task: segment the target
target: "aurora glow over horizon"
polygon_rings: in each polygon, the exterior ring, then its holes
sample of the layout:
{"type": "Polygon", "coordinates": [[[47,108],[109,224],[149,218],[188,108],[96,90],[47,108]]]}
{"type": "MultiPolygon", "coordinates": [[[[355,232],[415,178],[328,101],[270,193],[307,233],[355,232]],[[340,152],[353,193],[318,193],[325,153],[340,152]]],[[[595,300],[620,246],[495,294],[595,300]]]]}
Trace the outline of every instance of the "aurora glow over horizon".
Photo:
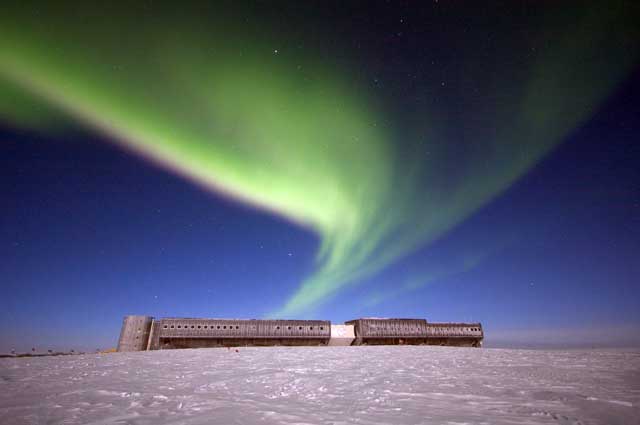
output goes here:
{"type": "MultiPolygon", "coordinates": [[[[302,50],[289,46],[281,33],[264,28],[256,29],[233,18],[201,16],[195,11],[147,17],[141,6],[124,14],[97,13],[93,4],[67,13],[45,9],[46,23],[34,13],[17,10],[0,16],[0,120],[44,132],[60,132],[73,125],[104,133],[115,142],[200,185],[281,216],[312,231],[319,239],[315,269],[273,314],[282,318],[309,311],[342,289],[376,273],[421,246],[428,245],[513,184],[574,129],[588,119],[629,71],[637,56],[625,39],[632,26],[623,9],[610,6],[588,10],[571,26],[542,17],[529,23],[530,40],[543,47],[507,71],[476,57],[472,51],[460,51],[459,68],[478,69],[471,77],[493,98],[463,103],[458,117],[466,122],[465,155],[450,147],[450,122],[443,121],[435,99],[411,116],[398,121],[395,106],[364,83],[373,77],[354,72],[358,65],[343,60],[330,63],[317,57],[312,49],[302,50]],[[535,33],[541,19],[554,31],[535,33]]],[[[506,50],[526,47],[517,40],[502,46],[506,50]]],[[[502,26],[505,40],[509,38],[509,26],[502,26]]]]}

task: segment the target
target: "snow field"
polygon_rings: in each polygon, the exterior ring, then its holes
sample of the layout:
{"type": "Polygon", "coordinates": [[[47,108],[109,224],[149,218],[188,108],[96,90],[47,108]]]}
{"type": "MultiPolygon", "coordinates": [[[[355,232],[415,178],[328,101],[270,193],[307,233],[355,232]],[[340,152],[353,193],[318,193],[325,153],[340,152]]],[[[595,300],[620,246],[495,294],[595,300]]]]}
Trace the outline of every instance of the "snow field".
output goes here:
{"type": "Polygon", "coordinates": [[[551,351],[412,346],[363,346],[359,347],[283,347],[177,350],[56,357],[0,359],[0,423],[4,425],[52,423],[79,424],[439,424],[640,424],[640,351],[551,351]]]}

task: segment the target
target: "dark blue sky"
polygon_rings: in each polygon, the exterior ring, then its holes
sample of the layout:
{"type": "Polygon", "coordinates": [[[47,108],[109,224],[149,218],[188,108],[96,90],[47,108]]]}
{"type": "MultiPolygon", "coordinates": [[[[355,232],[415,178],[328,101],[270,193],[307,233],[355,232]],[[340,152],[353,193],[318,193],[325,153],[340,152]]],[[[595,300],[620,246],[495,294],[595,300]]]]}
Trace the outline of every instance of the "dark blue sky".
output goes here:
{"type": "MultiPolygon", "coordinates": [[[[115,145],[107,137],[88,130],[73,130],[52,135],[0,124],[0,182],[3,197],[0,212],[0,277],[3,295],[0,300],[0,351],[31,348],[89,349],[115,347],[123,315],[260,318],[278,308],[313,270],[318,236],[281,218],[218,196],[115,145]]],[[[424,317],[432,321],[482,321],[489,343],[525,345],[529,337],[540,343],[627,345],[640,342],[640,75],[636,69],[594,114],[512,186],[433,243],[407,255],[379,273],[345,289],[306,317],[340,322],[362,316],[424,317]],[[411,292],[397,293],[398,284],[423,269],[440,270],[427,284],[411,292]]],[[[395,70],[386,69],[387,79],[396,78],[395,70]]],[[[388,90],[390,96],[403,89],[388,90]]]]}
{"type": "MultiPolygon", "coordinates": [[[[210,194],[94,136],[44,137],[3,128],[1,161],[3,198],[0,256],[3,292],[1,311],[3,348],[13,345],[57,345],[63,341],[70,347],[109,346],[115,343],[123,314],[166,316],[261,317],[284,299],[311,268],[316,241],[313,235],[279,219],[210,194]]],[[[320,309],[316,316],[340,322],[358,316],[416,316],[435,320],[482,320],[491,342],[493,332],[514,329],[640,328],[640,150],[637,140],[640,133],[639,82],[637,77],[623,85],[604,107],[524,178],[428,249],[420,250],[320,309]],[[475,268],[440,279],[408,296],[399,296],[369,307],[358,302],[373,291],[394,287],[394,276],[415,263],[449,264],[462,252],[468,249],[486,251],[490,252],[475,268]]]]}

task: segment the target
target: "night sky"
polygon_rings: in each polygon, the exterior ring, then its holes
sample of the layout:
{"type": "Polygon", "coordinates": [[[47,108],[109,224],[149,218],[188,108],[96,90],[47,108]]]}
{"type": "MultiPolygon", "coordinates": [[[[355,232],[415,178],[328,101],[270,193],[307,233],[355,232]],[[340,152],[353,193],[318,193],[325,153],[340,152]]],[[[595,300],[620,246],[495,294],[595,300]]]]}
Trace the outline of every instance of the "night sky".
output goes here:
{"type": "Polygon", "coordinates": [[[159,2],[98,6],[88,3],[21,3],[5,7],[0,17],[0,283],[0,352],[30,348],[89,349],[114,347],[124,314],[140,314],[164,317],[295,318],[343,321],[364,316],[425,318],[430,321],[482,321],[488,345],[623,346],[640,344],[640,32],[640,7],[634,2],[437,2],[252,2],[186,6],[159,2]]]}

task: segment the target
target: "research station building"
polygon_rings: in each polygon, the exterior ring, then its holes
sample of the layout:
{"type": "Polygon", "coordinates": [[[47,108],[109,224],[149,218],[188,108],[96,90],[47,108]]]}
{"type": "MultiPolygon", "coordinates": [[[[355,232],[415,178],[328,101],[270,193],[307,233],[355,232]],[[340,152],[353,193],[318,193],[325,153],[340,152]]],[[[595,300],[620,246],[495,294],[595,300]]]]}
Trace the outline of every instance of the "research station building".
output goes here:
{"type": "Polygon", "coordinates": [[[166,318],[156,319],[149,316],[125,316],[118,343],[118,351],[137,351],[186,348],[251,346],[325,346],[348,345],[431,345],[481,347],[484,335],[481,323],[431,323],[423,319],[377,318],[360,318],[336,325],[326,320],[269,320],[245,319],[166,318]]]}

